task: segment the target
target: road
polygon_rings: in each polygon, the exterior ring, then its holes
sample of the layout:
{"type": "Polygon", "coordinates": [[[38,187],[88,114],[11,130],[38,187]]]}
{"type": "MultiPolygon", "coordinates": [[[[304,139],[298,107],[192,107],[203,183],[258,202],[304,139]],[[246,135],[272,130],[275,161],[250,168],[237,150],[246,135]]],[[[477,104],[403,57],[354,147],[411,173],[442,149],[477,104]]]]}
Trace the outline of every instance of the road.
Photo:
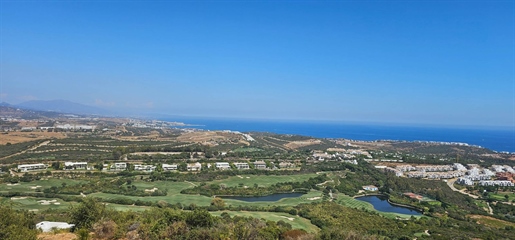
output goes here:
{"type": "Polygon", "coordinates": [[[463,194],[467,195],[475,199],[476,199],[480,198],[476,195],[475,195],[468,193],[465,192],[465,189],[461,190],[458,189],[454,187],[454,182],[458,179],[454,178],[456,179],[450,179],[447,181],[447,185],[454,191],[459,192],[463,194]]]}

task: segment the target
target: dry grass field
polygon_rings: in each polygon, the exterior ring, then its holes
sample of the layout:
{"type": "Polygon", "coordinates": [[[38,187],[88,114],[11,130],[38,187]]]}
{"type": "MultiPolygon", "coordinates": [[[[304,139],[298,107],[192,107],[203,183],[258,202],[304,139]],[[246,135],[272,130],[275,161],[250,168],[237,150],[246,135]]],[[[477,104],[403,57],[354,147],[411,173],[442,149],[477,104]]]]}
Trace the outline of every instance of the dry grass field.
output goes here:
{"type": "Polygon", "coordinates": [[[61,139],[66,137],[67,136],[63,133],[57,132],[4,132],[0,133],[0,144],[4,145],[5,144],[9,143],[13,144],[31,141],[37,140],[50,139],[61,139]]]}
{"type": "Polygon", "coordinates": [[[321,144],[322,142],[321,140],[315,139],[308,139],[310,140],[300,141],[293,141],[286,144],[284,146],[290,149],[295,149],[303,147],[312,145],[321,144]]]}

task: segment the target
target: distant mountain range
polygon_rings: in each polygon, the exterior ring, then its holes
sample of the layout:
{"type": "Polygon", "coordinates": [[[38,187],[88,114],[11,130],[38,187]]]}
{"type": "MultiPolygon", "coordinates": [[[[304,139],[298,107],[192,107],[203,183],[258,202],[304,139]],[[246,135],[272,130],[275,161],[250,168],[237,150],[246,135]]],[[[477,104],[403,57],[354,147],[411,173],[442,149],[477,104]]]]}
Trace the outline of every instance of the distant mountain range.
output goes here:
{"type": "Polygon", "coordinates": [[[113,114],[109,111],[101,108],[80,104],[65,100],[50,100],[46,101],[42,100],[33,100],[14,105],[12,105],[4,102],[0,103],[0,106],[10,107],[14,107],[24,109],[53,112],[64,113],[76,114],[93,115],[106,115],[113,114]]]}

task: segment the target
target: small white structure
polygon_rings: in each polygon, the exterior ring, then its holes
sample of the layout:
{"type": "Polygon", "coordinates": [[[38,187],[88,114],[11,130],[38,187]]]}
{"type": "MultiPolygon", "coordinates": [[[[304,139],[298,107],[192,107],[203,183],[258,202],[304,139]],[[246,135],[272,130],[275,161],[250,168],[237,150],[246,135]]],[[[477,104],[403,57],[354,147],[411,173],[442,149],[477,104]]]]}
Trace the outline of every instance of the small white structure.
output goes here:
{"type": "Polygon", "coordinates": [[[363,186],[362,188],[367,191],[378,191],[378,187],[377,187],[373,185],[366,185],[368,186],[363,186]]]}
{"type": "Polygon", "coordinates": [[[176,170],[178,169],[178,165],[176,164],[162,164],[162,167],[164,171],[169,171],[176,170]]]}
{"type": "Polygon", "coordinates": [[[257,169],[263,170],[267,168],[266,163],[267,162],[261,161],[256,161],[253,163],[256,170],[257,169]]]}
{"type": "Polygon", "coordinates": [[[110,169],[116,171],[122,171],[127,169],[127,163],[113,163],[115,164],[111,165],[110,169]]]}
{"type": "Polygon", "coordinates": [[[87,162],[66,162],[64,163],[65,167],[65,170],[70,170],[83,169],[87,169],[87,162]]]}
{"type": "Polygon", "coordinates": [[[231,168],[229,163],[227,162],[216,162],[215,165],[216,168],[220,170],[226,170],[231,168]]]}
{"type": "Polygon", "coordinates": [[[156,168],[156,166],[152,165],[145,165],[135,164],[134,166],[134,170],[137,171],[153,172],[156,168]]]}
{"type": "Polygon", "coordinates": [[[187,164],[187,171],[200,171],[202,167],[202,165],[198,162],[194,163],[191,163],[187,164]]]}
{"type": "Polygon", "coordinates": [[[247,163],[238,162],[234,163],[235,167],[240,170],[250,169],[249,168],[249,164],[247,163]]]}
{"type": "Polygon", "coordinates": [[[41,222],[36,224],[36,228],[39,229],[40,229],[44,232],[51,232],[53,228],[54,229],[69,229],[75,226],[74,224],[69,224],[65,222],[55,222],[43,221],[41,222]]]}
{"type": "Polygon", "coordinates": [[[45,170],[47,169],[47,165],[45,164],[21,164],[23,165],[18,165],[18,169],[23,172],[32,171],[41,170],[45,170]]]}

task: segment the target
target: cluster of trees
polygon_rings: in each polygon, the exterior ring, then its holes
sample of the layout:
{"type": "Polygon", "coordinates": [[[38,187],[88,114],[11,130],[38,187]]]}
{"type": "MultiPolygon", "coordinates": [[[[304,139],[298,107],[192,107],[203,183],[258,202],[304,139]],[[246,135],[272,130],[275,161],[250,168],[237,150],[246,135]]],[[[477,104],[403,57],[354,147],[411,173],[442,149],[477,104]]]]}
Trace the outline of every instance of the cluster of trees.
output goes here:
{"type": "Polygon", "coordinates": [[[36,221],[35,223],[34,213],[30,213],[26,211],[21,211],[15,210],[4,202],[0,202],[0,239],[7,240],[17,240],[22,239],[35,240],[38,232],[35,228],[36,221]]]}
{"type": "Polygon", "coordinates": [[[92,232],[97,237],[104,239],[118,239],[122,238],[131,239],[284,239],[290,234],[310,235],[303,231],[292,232],[291,225],[283,221],[275,222],[252,218],[236,217],[230,217],[226,212],[219,217],[212,216],[207,210],[197,209],[190,211],[185,211],[168,208],[155,208],[141,212],[133,212],[115,211],[108,209],[102,204],[91,198],[86,198],[79,205],[72,207],[69,214],[70,222],[77,225],[75,231],[80,232],[92,232]]]}
{"type": "Polygon", "coordinates": [[[368,212],[364,210],[350,208],[339,205],[333,202],[323,202],[321,203],[303,204],[298,206],[300,216],[310,219],[312,223],[320,227],[322,231],[320,235],[326,237],[326,239],[347,239],[339,236],[352,236],[350,235],[364,236],[364,239],[382,239],[386,238],[397,239],[413,239],[415,233],[423,233],[427,231],[430,235],[428,238],[435,239],[469,239],[473,238],[486,239],[509,239],[513,237],[513,233],[508,229],[502,228],[498,229],[478,224],[472,219],[457,220],[446,216],[442,217],[423,217],[418,219],[414,218],[407,220],[390,219],[381,216],[374,212],[368,212]]]}

